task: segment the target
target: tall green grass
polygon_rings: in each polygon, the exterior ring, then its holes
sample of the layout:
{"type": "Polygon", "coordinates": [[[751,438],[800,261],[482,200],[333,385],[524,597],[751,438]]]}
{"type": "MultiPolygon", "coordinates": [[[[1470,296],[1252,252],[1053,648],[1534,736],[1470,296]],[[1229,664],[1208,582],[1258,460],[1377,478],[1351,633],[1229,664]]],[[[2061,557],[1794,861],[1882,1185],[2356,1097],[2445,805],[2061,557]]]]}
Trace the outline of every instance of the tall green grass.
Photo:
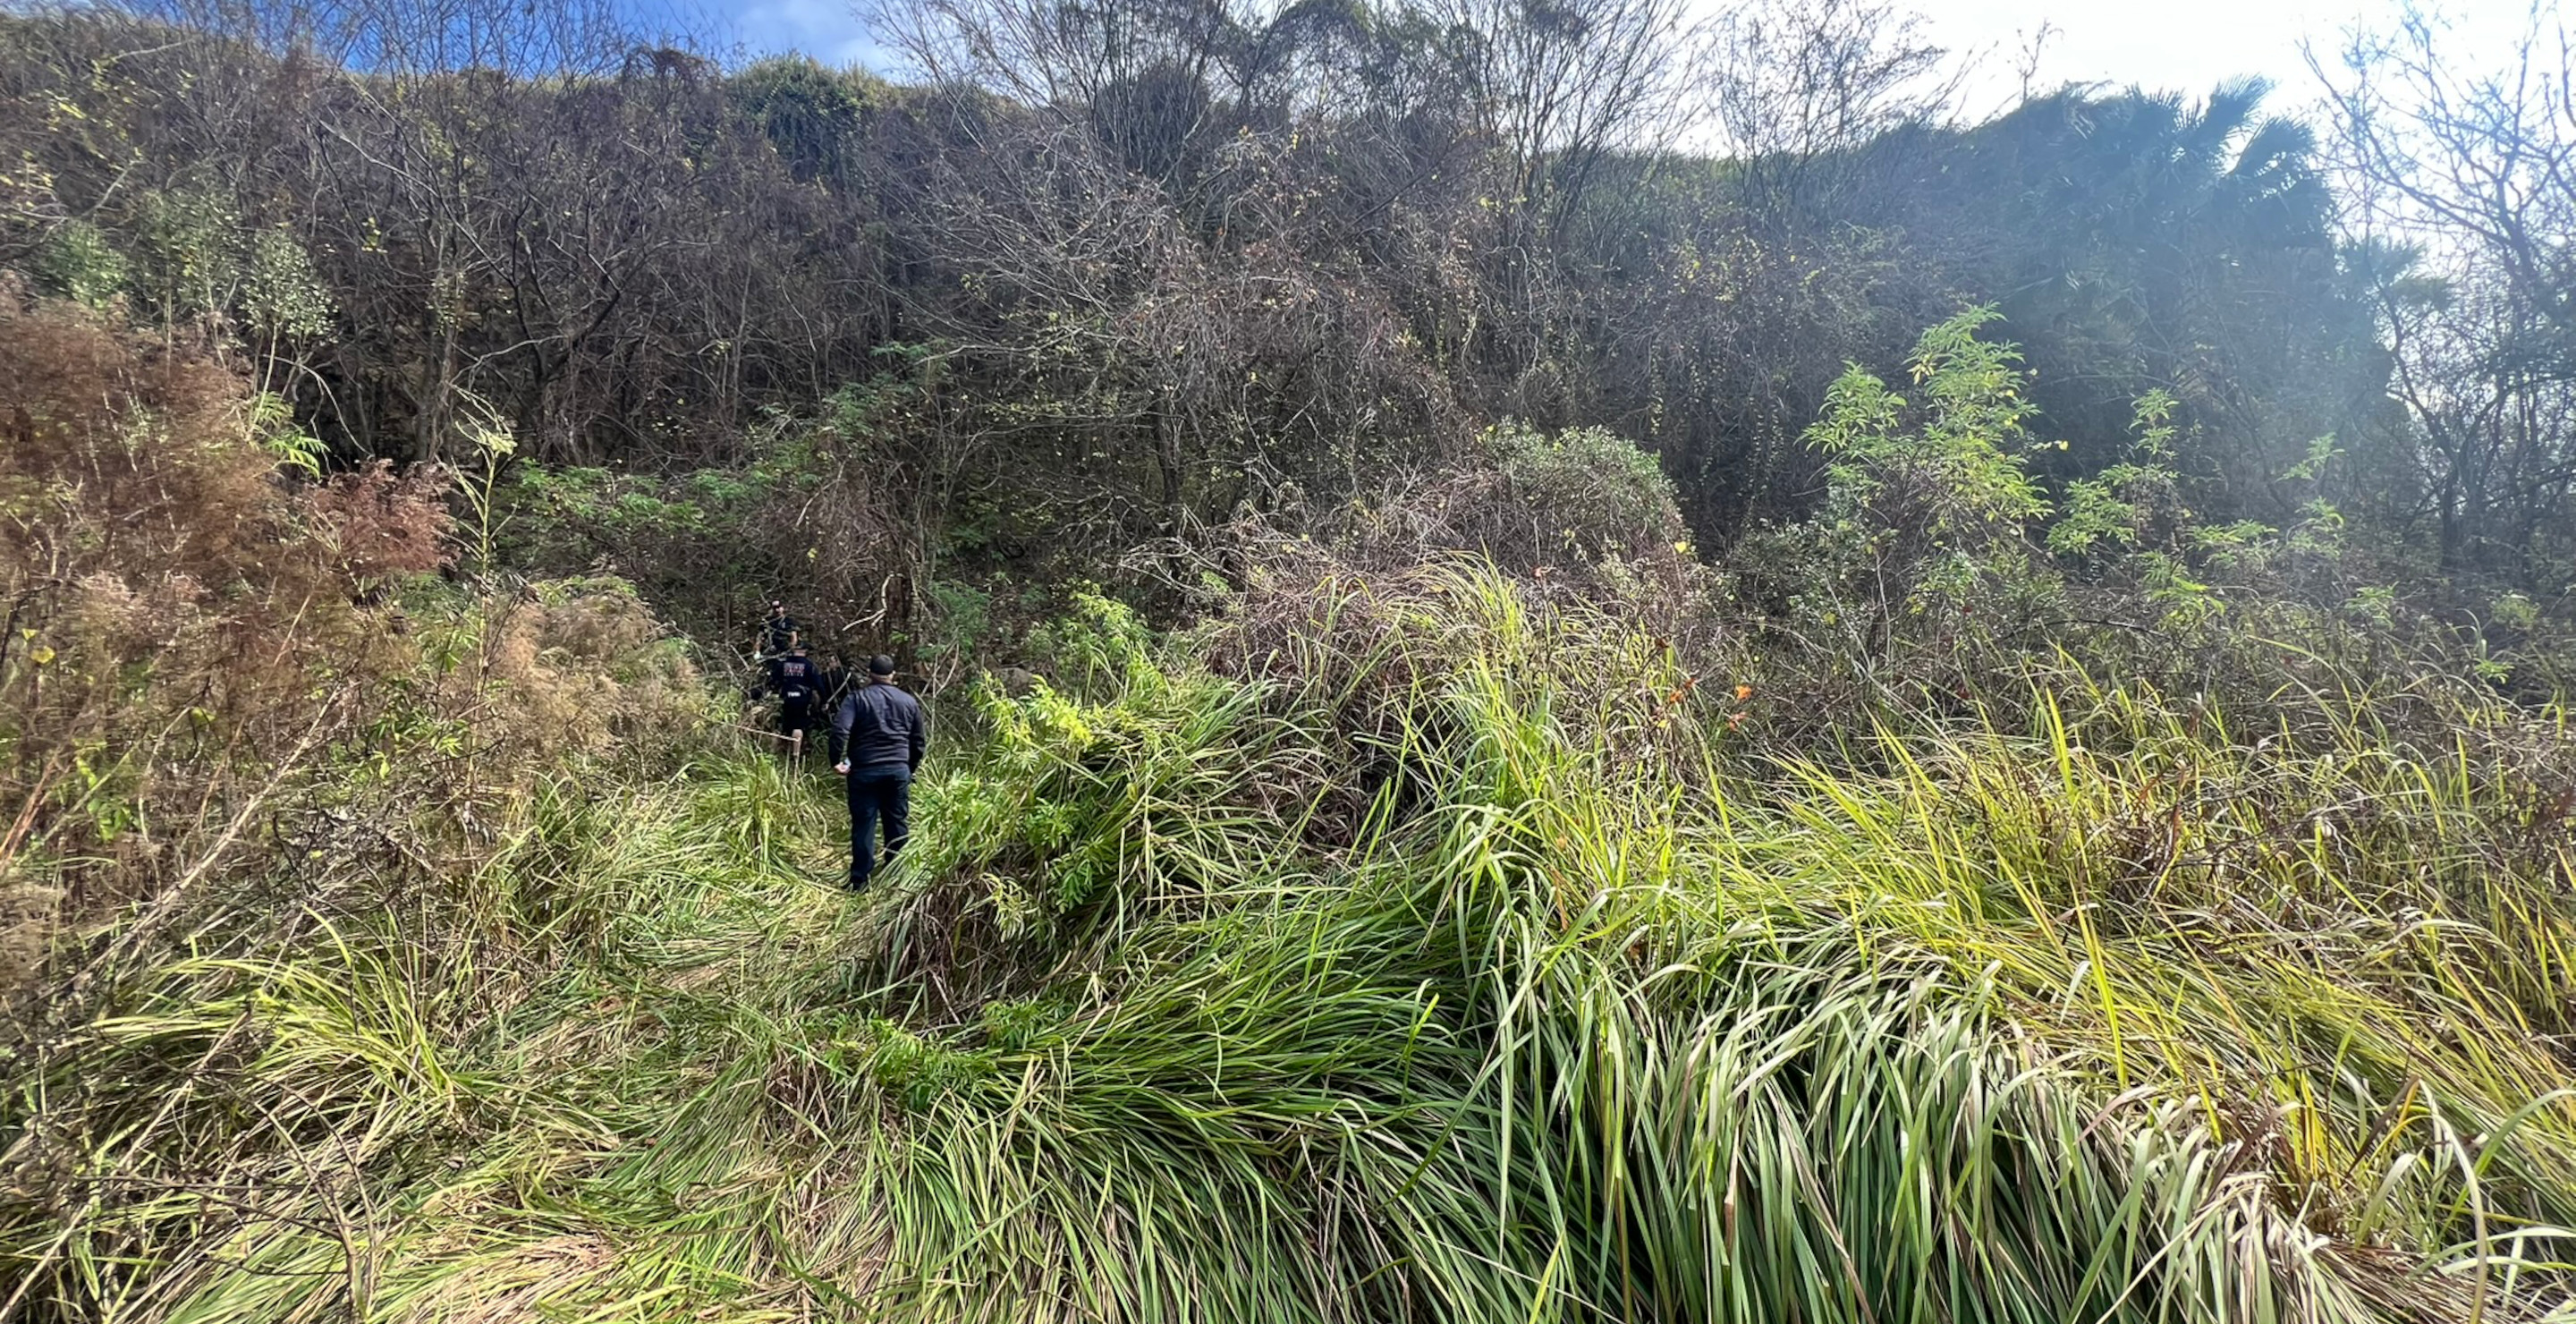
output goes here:
{"type": "Polygon", "coordinates": [[[988,700],[980,744],[948,751],[919,794],[917,849],[864,901],[830,893],[841,831],[832,787],[729,756],[649,787],[564,784],[524,805],[509,846],[435,907],[310,917],[257,943],[173,959],[100,1018],[10,1061],[0,1266],[23,1319],[2076,1321],[2511,1320],[2570,1315],[2576,1152],[2566,1041],[2576,883],[2557,789],[2572,764],[2554,714],[2466,711],[2447,748],[2411,748],[2346,697],[2284,699],[2300,712],[2225,712],[2052,669],[2004,717],[1847,732],[1838,749],[1767,751],[1718,677],[1694,686],[1649,638],[1473,571],[1432,570],[1386,582],[1319,584],[1293,630],[1232,621],[1163,648],[1104,627],[1096,693],[988,700]]]}

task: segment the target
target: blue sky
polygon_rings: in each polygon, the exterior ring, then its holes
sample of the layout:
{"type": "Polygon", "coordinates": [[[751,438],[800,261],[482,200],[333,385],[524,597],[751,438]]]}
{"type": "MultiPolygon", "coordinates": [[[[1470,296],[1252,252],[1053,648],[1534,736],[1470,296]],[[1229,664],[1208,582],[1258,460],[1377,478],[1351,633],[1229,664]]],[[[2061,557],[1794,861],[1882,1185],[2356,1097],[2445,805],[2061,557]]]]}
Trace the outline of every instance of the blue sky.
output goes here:
{"type": "Polygon", "coordinates": [[[869,41],[865,29],[848,0],[745,0],[732,8],[735,37],[755,53],[802,51],[830,65],[861,64],[880,67],[884,62],[869,41]]]}
{"type": "MultiPolygon", "coordinates": [[[[2281,88],[2274,105],[2287,110],[2312,100],[2315,86],[2300,56],[2301,40],[2315,40],[2328,52],[2357,20],[2383,23],[2396,12],[2396,0],[1970,0],[1917,0],[1933,40],[1976,60],[1966,108],[1979,114],[2001,108],[2017,89],[2018,53],[2044,22],[2053,29],[2040,66],[2040,82],[2096,82],[2203,93],[2229,77],[2251,74],[2269,77],[2281,88]]],[[[731,36],[751,52],[803,51],[829,64],[864,64],[884,70],[885,63],[848,0],[746,0],[719,10],[730,18],[731,36]]],[[[2436,6],[2454,26],[2461,55],[2482,60],[2501,54],[2531,12],[2528,0],[2451,0],[2436,6]]]]}

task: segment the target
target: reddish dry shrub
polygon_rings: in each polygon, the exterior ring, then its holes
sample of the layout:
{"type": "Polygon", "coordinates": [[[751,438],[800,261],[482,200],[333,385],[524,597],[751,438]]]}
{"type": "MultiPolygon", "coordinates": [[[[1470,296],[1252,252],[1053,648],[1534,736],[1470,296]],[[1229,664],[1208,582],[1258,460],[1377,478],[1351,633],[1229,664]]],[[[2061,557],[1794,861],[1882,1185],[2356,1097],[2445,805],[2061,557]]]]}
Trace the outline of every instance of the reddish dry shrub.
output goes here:
{"type": "Polygon", "coordinates": [[[486,722],[484,781],[519,775],[563,754],[605,754],[615,747],[667,748],[709,718],[709,692],[683,644],[673,637],[630,586],[617,579],[595,578],[538,582],[523,598],[484,609],[488,624],[477,667],[449,676],[450,708],[463,709],[469,692],[481,696],[477,706],[501,719],[486,722]]]}
{"type": "Polygon", "coordinates": [[[428,466],[397,475],[388,461],[380,459],[363,468],[334,475],[303,495],[309,531],[338,572],[357,582],[370,583],[436,570],[452,560],[445,536],[449,520],[444,500],[447,483],[442,471],[428,466]]]}
{"type": "Polygon", "coordinates": [[[0,765],[0,811],[13,826],[0,841],[0,890],[7,892],[8,954],[23,962],[32,933],[62,909],[84,915],[151,892],[176,868],[199,821],[240,812],[275,769],[330,737],[346,705],[312,697],[335,681],[392,664],[383,635],[365,628],[348,579],[308,534],[297,505],[276,480],[247,392],[222,368],[66,305],[35,305],[0,289],[0,565],[0,765]]]}
{"type": "MultiPolygon", "coordinates": [[[[686,657],[625,585],[589,580],[475,594],[433,584],[406,608],[379,601],[387,584],[446,565],[449,530],[441,473],[370,467],[297,490],[281,478],[254,396],[220,366],[72,307],[0,292],[0,595],[0,995],[11,991],[54,936],[138,904],[146,927],[182,928],[169,921],[218,892],[240,901],[270,882],[293,890],[281,913],[353,880],[316,877],[314,861],[352,861],[378,837],[390,870],[433,882],[479,848],[471,825],[516,801],[537,774],[568,754],[602,753],[626,741],[667,742],[696,724],[706,692],[686,657]]],[[[393,886],[384,869],[357,863],[365,887],[393,886]]]]}

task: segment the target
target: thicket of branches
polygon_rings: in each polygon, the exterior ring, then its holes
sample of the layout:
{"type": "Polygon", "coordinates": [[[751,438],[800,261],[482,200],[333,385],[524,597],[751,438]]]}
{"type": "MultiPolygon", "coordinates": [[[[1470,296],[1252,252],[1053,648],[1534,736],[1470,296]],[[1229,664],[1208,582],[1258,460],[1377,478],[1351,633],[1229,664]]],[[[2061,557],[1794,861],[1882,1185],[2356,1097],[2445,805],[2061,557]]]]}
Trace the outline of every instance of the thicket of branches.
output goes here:
{"type": "Polygon", "coordinates": [[[1848,363],[1892,372],[1917,332],[1972,304],[1997,306],[2033,368],[2042,484],[2055,493],[2123,462],[2135,400],[2170,395],[2177,471],[2203,515],[2291,526],[2326,504],[2393,553],[2388,579],[2426,570],[2553,604],[2566,588],[2576,454],[2566,418],[2569,113],[2557,50],[2536,30],[2518,74],[2481,80],[2446,63],[2438,27],[2412,20],[2332,61],[2325,123],[2272,117],[2252,82],[2193,96],[2065,88],[1975,124],[1954,117],[1945,56],[1876,0],[1766,0],[1703,23],[1669,0],[1226,3],[1221,0],[952,0],[886,9],[875,27],[907,57],[901,83],[788,57],[728,66],[579,1],[141,0],[129,6],[28,7],[0,20],[0,266],[238,359],[343,465],[452,458],[494,426],[520,440],[524,551],[577,568],[605,557],[701,628],[785,589],[841,630],[967,647],[1014,613],[1010,594],[1237,515],[1374,491],[1501,419],[1610,428],[1657,454],[1706,548],[1812,512],[1826,485],[1803,435],[1848,363]]]}

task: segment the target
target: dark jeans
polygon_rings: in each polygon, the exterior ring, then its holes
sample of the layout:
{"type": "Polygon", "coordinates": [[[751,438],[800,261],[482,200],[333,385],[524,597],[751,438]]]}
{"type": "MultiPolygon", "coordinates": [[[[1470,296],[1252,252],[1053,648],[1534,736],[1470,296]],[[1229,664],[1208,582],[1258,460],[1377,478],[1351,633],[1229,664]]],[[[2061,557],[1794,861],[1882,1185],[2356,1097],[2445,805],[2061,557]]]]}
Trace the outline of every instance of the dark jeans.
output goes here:
{"type": "Polygon", "coordinates": [[[778,720],[778,732],[782,740],[781,749],[802,752],[794,738],[810,729],[813,724],[812,706],[810,700],[801,698],[782,699],[778,720]]]}
{"type": "Polygon", "coordinates": [[[852,853],[849,886],[854,889],[865,886],[873,870],[878,824],[882,818],[886,860],[889,864],[908,840],[910,772],[900,766],[889,769],[880,767],[854,768],[847,778],[847,797],[851,821],[852,853]]]}

